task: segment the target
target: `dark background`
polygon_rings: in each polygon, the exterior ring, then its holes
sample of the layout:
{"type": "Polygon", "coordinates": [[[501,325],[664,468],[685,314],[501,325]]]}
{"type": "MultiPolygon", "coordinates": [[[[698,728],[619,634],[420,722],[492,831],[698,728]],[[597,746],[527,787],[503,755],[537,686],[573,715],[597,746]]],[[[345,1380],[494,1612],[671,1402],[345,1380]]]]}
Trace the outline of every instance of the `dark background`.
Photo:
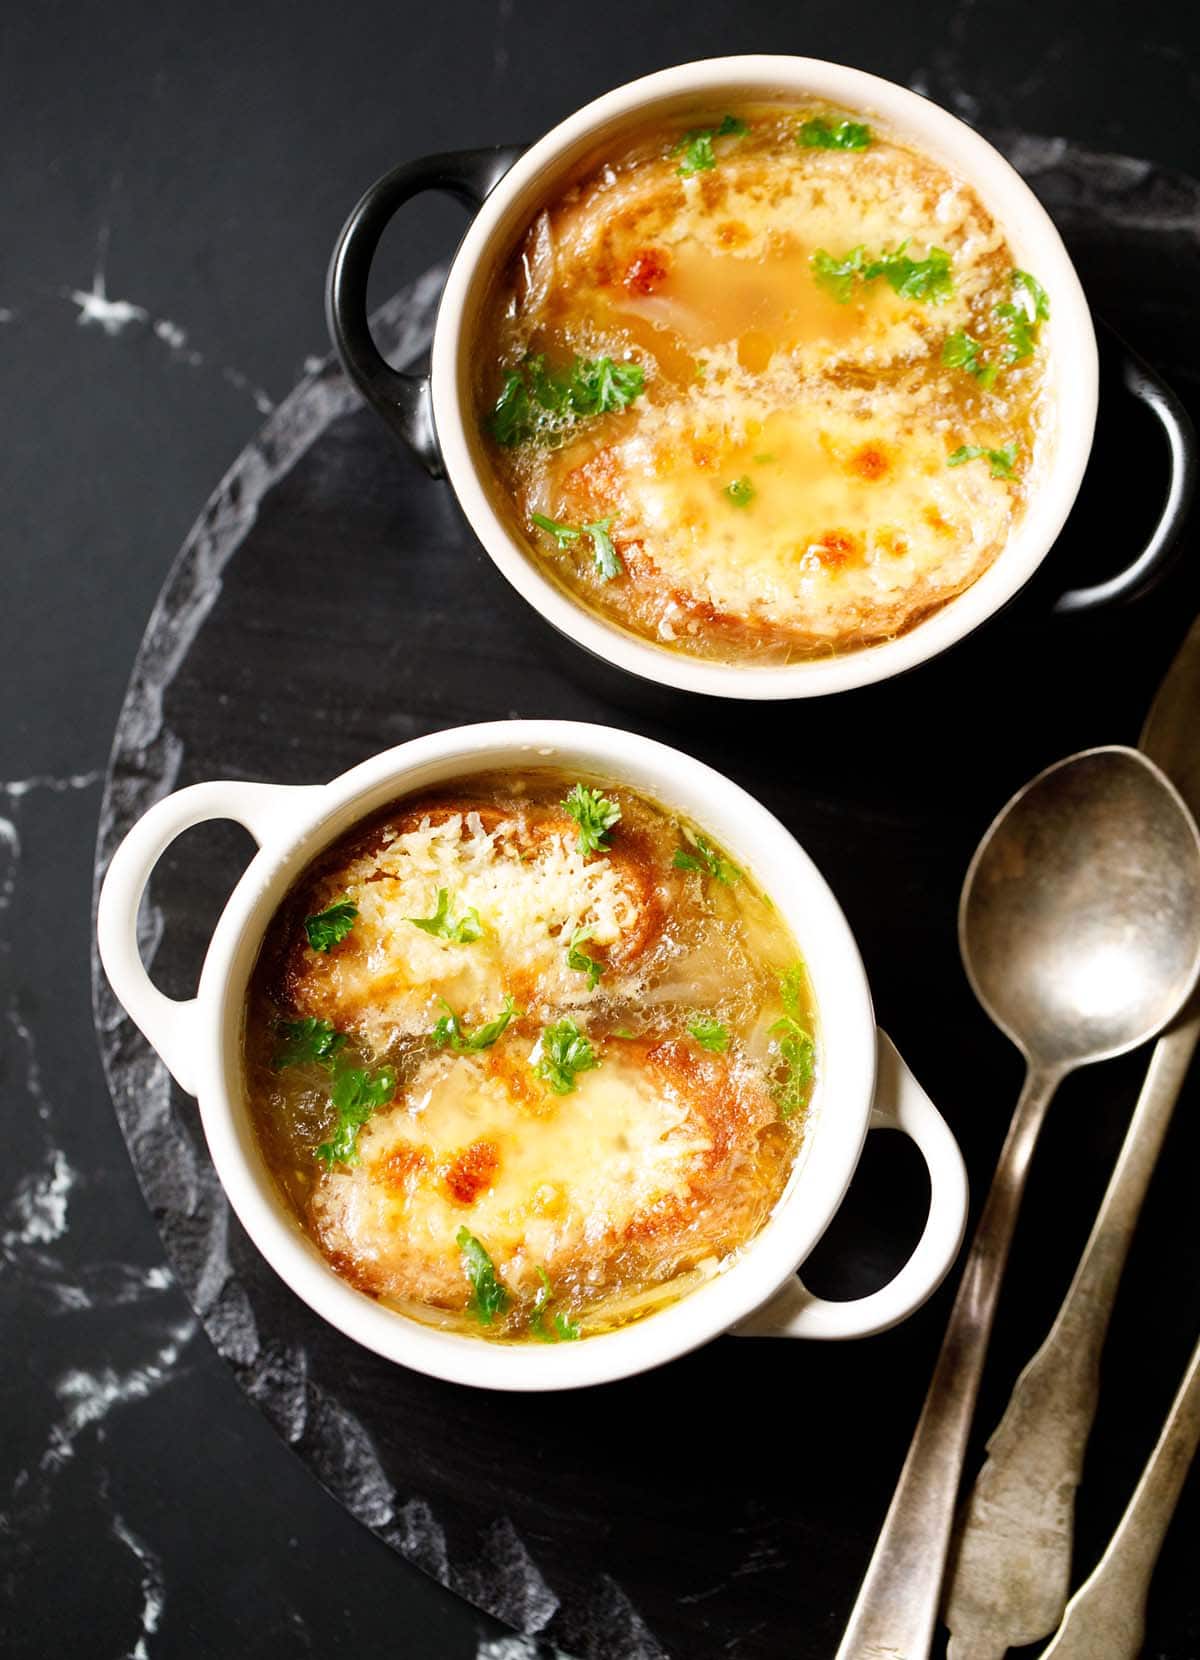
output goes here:
{"type": "MultiPolygon", "coordinates": [[[[966,5],[691,3],[356,5],[157,6],[111,3],[7,7],[0,28],[3,236],[0,240],[0,453],[5,551],[0,668],[0,1071],[6,1156],[0,1167],[0,1647],[12,1655],[394,1655],[469,1660],[491,1628],[377,1543],[321,1490],[241,1395],[172,1284],[107,1101],[91,1030],[87,971],[93,846],[102,772],[133,654],[171,558],[219,476],[325,343],[321,300],[325,261],[340,221],[363,186],[395,161],[426,151],[534,137],[581,102],[632,76],[687,58],[760,49],[844,60],[915,86],[981,126],[1022,127],[1200,172],[1196,11],[1178,6],[966,5]],[[100,270],[108,297],[144,309],[146,320],[116,336],[79,322],[100,270]]],[[[457,232],[457,210],[427,197],[397,222],[376,276],[380,298],[446,252],[457,232]]]]}

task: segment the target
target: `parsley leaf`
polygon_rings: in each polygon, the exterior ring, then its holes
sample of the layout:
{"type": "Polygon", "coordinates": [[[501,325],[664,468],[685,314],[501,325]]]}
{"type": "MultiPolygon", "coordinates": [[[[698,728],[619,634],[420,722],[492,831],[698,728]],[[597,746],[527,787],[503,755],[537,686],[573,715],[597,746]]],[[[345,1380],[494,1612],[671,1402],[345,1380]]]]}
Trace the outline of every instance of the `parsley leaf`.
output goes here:
{"type": "Polygon", "coordinates": [[[811,1035],[791,1016],[784,1016],[769,1029],[772,1035],[779,1034],[779,1052],[786,1069],[786,1075],[773,1093],[782,1118],[791,1118],[806,1105],[813,1074],[814,1046],[811,1035]]]}
{"type": "Polygon", "coordinates": [[[531,1333],[538,1341],[547,1342],[577,1340],[580,1336],[580,1328],[561,1312],[553,1314],[553,1332],[546,1329],[543,1316],[553,1297],[552,1283],[544,1268],[537,1265],[537,1272],[542,1282],[535,1299],[529,1323],[531,1333]]]}
{"type": "Polygon", "coordinates": [[[954,467],[983,457],[989,461],[992,478],[1011,478],[1018,451],[1018,444],[1016,440],[1001,448],[989,448],[975,444],[962,445],[947,458],[947,465],[954,467]]]}
{"type": "Polygon", "coordinates": [[[490,429],[495,440],[503,447],[511,447],[532,435],[533,423],[528,392],[520,373],[516,370],[508,372],[490,417],[490,429]]]}
{"type": "Polygon", "coordinates": [[[945,366],[961,368],[974,377],[984,389],[990,388],[996,380],[999,370],[998,364],[988,362],[983,356],[980,343],[962,329],[948,335],[943,343],[942,362],[945,366]]]}
{"type": "Polygon", "coordinates": [[[483,931],[478,912],[473,908],[467,909],[456,923],[450,919],[450,897],[448,888],[438,888],[434,915],[426,918],[409,917],[405,919],[430,934],[457,944],[470,944],[480,939],[483,931]]]}
{"type": "Polygon", "coordinates": [[[594,930],[590,927],[580,927],[575,930],[568,947],[567,958],[569,968],[587,975],[587,990],[594,989],[605,970],[605,965],[580,949],[581,944],[591,938],[594,930]]]}
{"type": "Polygon", "coordinates": [[[993,309],[1007,337],[1001,356],[1005,365],[1010,366],[1032,356],[1036,342],[1037,324],[1032,322],[1023,307],[1009,302],[1002,302],[993,309]]]}
{"type": "Polygon", "coordinates": [[[621,810],[618,804],[603,796],[600,792],[576,783],[561,804],[566,813],[576,822],[579,831],[578,844],[579,850],[583,855],[608,849],[607,833],[621,818],[621,810]]]}
{"type": "Polygon", "coordinates": [[[823,249],[815,251],[810,263],[815,279],[819,285],[828,291],[837,302],[843,304],[849,301],[853,292],[855,279],[862,273],[865,261],[865,249],[860,245],[838,260],[823,249]]]}
{"type": "Polygon", "coordinates": [[[943,304],[953,293],[950,255],[940,248],[931,248],[925,260],[915,262],[905,253],[907,240],[894,251],[883,253],[879,259],[868,264],[862,273],[865,281],[883,277],[900,297],[943,304]]]}
{"type": "Polygon", "coordinates": [[[814,1066],[814,1045],[812,1037],[800,1022],[800,996],[804,981],[804,967],[797,963],[787,970],[780,980],[780,996],[786,1013],[769,1028],[770,1034],[779,1036],[779,1055],[787,1072],[773,1093],[782,1118],[790,1118],[807,1104],[814,1066]]]}
{"type": "Polygon", "coordinates": [[[585,524],[582,529],[592,540],[594,561],[600,578],[607,582],[623,574],[624,568],[609,533],[614,520],[611,516],[604,519],[585,524]]]}
{"type": "Polygon", "coordinates": [[[484,1246],[464,1225],[457,1231],[456,1242],[462,1255],[464,1268],[473,1290],[468,1306],[470,1312],[481,1325],[490,1325],[496,1315],[504,1313],[509,1303],[509,1293],[497,1276],[493,1261],[484,1246]]]}
{"type": "Polygon", "coordinates": [[[717,1053],[725,1052],[728,1048],[729,1036],[727,1028],[721,1023],[715,1020],[699,1017],[687,1027],[689,1033],[703,1049],[717,1053]]]}
{"type": "Polygon", "coordinates": [[[616,362],[608,356],[590,360],[577,357],[562,371],[547,370],[544,355],[527,356],[517,368],[509,371],[488,422],[493,439],[506,448],[532,440],[551,445],[559,444],[578,421],[625,409],[644,389],[644,370],[634,362],[616,362]]]}
{"type": "Polygon", "coordinates": [[[852,296],[856,279],[861,279],[864,283],[884,279],[899,297],[937,304],[945,302],[954,292],[950,255],[944,250],[932,247],[924,260],[914,260],[906,253],[907,239],[894,250],[883,252],[878,258],[868,261],[861,245],[853,249],[839,260],[824,250],[816,250],[810,262],[815,280],[840,303],[847,303],[852,296]]]}
{"type": "Polygon", "coordinates": [[[801,994],[805,984],[805,970],[802,963],[797,963],[788,968],[780,979],[779,986],[781,999],[786,1013],[794,1019],[798,1019],[801,994]]]}
{"type": "Polygon", "coordinates": [[[316,952],[327,953],[333,945],[340,943],[351,930],[358,915],[358,907],[348,898],[335,903],[320,913],[305,918],[305,929],[310,947],[316,952]]]}
{"type": "Polygon", "coordinates": [[[606,356],[595,360],[576,359],[570,372],[570,396],[573,413],[584,416],[621,411],[642,392],[644,385],[644,371],[638,364],[625,362],[618,363],[606,356]]]}
{"type": "Polygon", "coordinates": [[[1045,289],[1030,273],[1015,269],[1009,276],[1015,300],[995,305],[994,314],[1007,338],[1002,354],[1003,364],[1013,365],[1031,356],[1036,346],[1041,322],[1049,317],[1049,301],[1045,289]]]}
{"type": "Polygon", "coordinates": [[[492,1046],[519,1012],[510,996],[506,996],[502,1012],[492,1020],[477,1027],[473,1033],[463,1031],[458,1015],[444,999],[439,999],[447,1013],[439,1018],[430,1036],[431,1043],[439,1050],[449,1047],[453,1053],[460,1054],[479,1052],[492,1046]]]}
{"type": "Polygon", "coordinates": [[[715,168],[717,159],[712,147],[714,138],[733,136],[744,136],[749,130],[746,124],[731,114],[726,114],[717,128],[694,129],[685,134],[671,151],[672,155],[683,154],[683,160],[677,170],[680,176],[686,177],[715,168]]]}
{"type": "Polygon", "coordinates": [[[680,846],[674,851],[673,864],[676,869],[700,871],[727,885],[734,885],[744,873],[714,847],[703,835],[697,834],[695,838],[695,851],[680,846]]]}
{"type": "Polygon", "coordinates": [[[873,140],[869,125],[844,119],[832,124],[824,118],[818,117],[806,121],[801,125],[796,135],[797,142],[803,147],[828,149],[865,150],[873,140]]]}
{"type": "Polygon", "coordinates": [[[552,519],[547,516],[536,512],[531,515],[531,522],[537,527],[554,536],[560,549],[564,549],[577,540],[582,533],[581,527],[572,526],[552,519]]]}
{"type": "Polygon", "coordinates": [[[749,477],[743,475],[726,486],[723,492],[734,505],[740,507],[747,507],[757,493],[749,477]]]}
{"type": "Polygon", "coordinates": [[[335,1055],[347,1042],[346,1036],[336,1031],[331,1022],[322,1018],[310,1017],[295,1021],[281,1021],[275,1029],[284,1042],[271,1064],[275,1070],[306,1064],[316,1063],[332,1069],[335,1055]]]}
{"type": "Polygon", "coordinates": [[[344,1066],[336,1073],[330,1095],[331,1102],[337,1114],[337,1122],[331,1138],[314,1149],[317,1156],[330,1170],[336,1162],[351,1165],[358,1162],[357,1141],[359,1131],[376,1109],[390,1102],[396,1091],[396,1073],[386,1065],[373,1074],[359,1067],[344,1066]]]}
{"type": "Polygon", "coordinates": [[[536,1074],[544,1080],[554,1092],[563,1095],[573,1092],[576,1086],[576,1075],[581,1072],[599,1068],[600,1062],[588,1038],[571,1018],[565,1018],[544,1029],[540,1041],[540,1055],[534,1067],[536,1074]]]}
{"type": "Polygon", "coordinates": [[[602,580],[608,581],[623,574],[624,567],[611,539],[610,531],[614,520],[613,516],[579,526],[574,526],[553,520],[539,513],[532,513],[531,520],[534,525],[554,536],[560,549],[566,549],[583,535],[588,536],[592,542],[594,562],[602,580]]]}
{"type": "Polygon", "coordinates": [[[1010,282],[1015,290],[1024,290],[1030,297],[1033,307],[1033,320],[1036,324],[1048,319],[1050,315],[1049,299],[1046,291],[1036,278],[1026,271],[1016,269],[1011,273],[1010,282]]]}

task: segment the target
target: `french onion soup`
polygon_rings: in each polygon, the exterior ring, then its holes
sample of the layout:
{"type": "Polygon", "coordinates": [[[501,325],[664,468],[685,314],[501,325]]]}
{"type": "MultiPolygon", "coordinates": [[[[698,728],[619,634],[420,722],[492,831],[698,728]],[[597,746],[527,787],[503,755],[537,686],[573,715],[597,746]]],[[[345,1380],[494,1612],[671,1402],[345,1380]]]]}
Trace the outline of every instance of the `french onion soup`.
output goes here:
{"type": "Polygon", "coordinates": [[[971,186],[873,121],[821,108],[757,106],[714,110],[701,123],[664,125],[633,135],[544,205],[493,285],[481,317],[474,398],[502,515],[555,580],[615,624],[667,647],[730,662],[786,663],[865,646],[900,634],[971,585],[998,556],[1021,517],[1047,429],[1042,329],[1051,301],[1033,273],[1019,269],[1005,235],[971,186]]]}
{"type": "Polygon", "coordinates": [[[700,829],[627,789],[540,769],[475,777],[392,805],[327,849],[299,878],[273,919],[251,979],[244,1036],[248,1102],[266,1161],[300,1221],[334,1268],[358,1288],[420,1321],[505,1341],[566,1342],[627,1324],[720,1273],[761,1228],[782,1193],[802,1142],[819,1050],[810,988],[794,939],[752,877],[700,829]]]}

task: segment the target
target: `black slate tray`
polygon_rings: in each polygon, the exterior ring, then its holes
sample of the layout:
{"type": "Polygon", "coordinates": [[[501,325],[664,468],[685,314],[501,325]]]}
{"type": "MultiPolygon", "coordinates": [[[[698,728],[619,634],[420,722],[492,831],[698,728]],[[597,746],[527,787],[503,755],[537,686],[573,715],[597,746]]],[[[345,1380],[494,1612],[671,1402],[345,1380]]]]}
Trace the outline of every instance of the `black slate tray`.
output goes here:
{"type": "MultiPolygon", "coordinates": [[[[1189,552],[1154,595],[1112,616],[1049,621],[1051,591],[1116,567],[1152,519],[1165,476],[1157,440],[1139,412],[1108,388],[1095,463],[1045,579],[973,642],[902,681],[821,702],[775,707],[657,699],[631,682],[617,687],[523,606],[476,546],[449,493],[403,455],[330,364],[296,389],[218,487],[172,570],[146,633],[117,731],[102,818],[97,870],[134,819],[165,791],[212,775],[311,783],[420,732],[479,719],[543,714],[628,725],[692,751],[748,787],[791,826],[834,885],[862,945],[882,1020],[957,1132],[980,1199],[1019,1084],[1019,1060],[973,1004],[958,963],[953,920],[960,879],[980,831],[1010,792],[1043,765],[1091,742],[1134,741],[1154,689],[1200,600],[1200,574],[1189,552]]],[[[237,1381],[330,1491],[381,1538],[453,1590],[528,1635],[584,1660],[826,1660],[833,1653],[904,1453],[947,1312],[949,1288],[899,1331],[842,1346],[725,1340],[645,1378],[560,1397],[497,1396],[444,1384],[387,1365],[323,1326],[264,1266],[229,1212],[208,1159],[193,1103],[178,1092],[96,974],[96,1018],[107,1075],[130,1152],[174,1267],[237,1381]]],[[[1200,184],[1135,161],[1011,134],[1001,141],[1062,226],[1094,303],[1199,411],[1200,184]]],[[[1080,1504],[1078,1570],[1094,1563],[1129,1493],[1190,1350],[1200,1309],[1200,1245],[1192,1220],[1200,1141],[1196,1077],[1188,1084],[1132,1255],[1105,1358],[1104,1396],[1080,1504]]],[[[1062,1092],[1034,1167],[978,1422],[993,1426],[1017,1368],[1040,1339],[1065,1287],[1109,1171],[1145,1062],[1136,1055],[1073,1079],[1062,1092]]],[[[916,1237],[926,1199],[919,1159],[899,1138],[872,1138],[850,1198],[805,1273],[824,1295],[859,1295],[887,1279],[916,1237]]],[[[251,850],[234,826],[189,831],[158,868],[145,917],[156,980],[173,996],[190,993],[214,919],[251,850]]],[[[1200,1484],[1192,1480],[1164,1553],[1145,1651],[1163,1660],[1196,1660],[1200,1623],[1187,1542],[1200,1524],[1200,1484]]],[[[413,363],[428,343],[441,271],[385,307],[378,336],[396,364],[413,363]]]]}

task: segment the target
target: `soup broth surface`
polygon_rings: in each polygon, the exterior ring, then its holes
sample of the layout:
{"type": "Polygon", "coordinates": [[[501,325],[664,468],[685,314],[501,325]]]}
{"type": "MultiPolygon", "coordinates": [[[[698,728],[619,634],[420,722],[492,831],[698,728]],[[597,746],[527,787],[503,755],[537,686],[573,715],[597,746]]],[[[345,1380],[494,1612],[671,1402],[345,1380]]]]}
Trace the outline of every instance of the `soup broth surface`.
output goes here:
{"type": "Polygon", "coordinates": [[[401,800],[330,847],[299,879],[271,923],[251,981],[244,1034],[248,1102],[266,1160],[301,1223],[343,1277],[413,1318],[503,1341],[572,1341],[634,1320],[719,1273],[761,1228],[781,1194],[802,1143],[818,1054],[815,1010],[797,946],[765,893],[697,828],[631,791],[541,768],[516,775],[480,775],[422,797],[401,800]]]}
{"type": "Polygon", "coordinates": [[[1052,297],[1016,263],[1003,231],[968,184],[871,120],[819,107],[740,106],[640,132],[547,205],[527,231],[483,311],[475,397],[503,513],[554,579],[616,624],[670,648],[729,661],[787,662],[868,645],[902,632],[973,583],[999,554],[1022,514],[1043,441],[1044,328],[1052,297]]]}

